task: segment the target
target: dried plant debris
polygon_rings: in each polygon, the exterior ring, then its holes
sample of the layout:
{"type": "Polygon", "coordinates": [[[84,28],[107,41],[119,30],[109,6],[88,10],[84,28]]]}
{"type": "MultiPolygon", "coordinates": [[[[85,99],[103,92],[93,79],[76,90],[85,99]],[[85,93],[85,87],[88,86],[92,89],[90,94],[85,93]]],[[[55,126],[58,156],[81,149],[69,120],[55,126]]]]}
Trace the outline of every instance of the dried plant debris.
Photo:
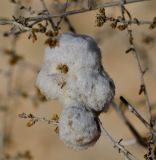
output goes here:
{"type": "Polygon", "coordinates": [[[23,57],[19,55],[13,50],[8,49],[4,49],[3,52],[7,55],[9,56],[9,63],[10,65],[14,65],[18,63],[19,61],[23,60],[23,57]]]}
{"type": "Polygon", "coordinates": [[[23,152],[18,152],[14,155],[9,154],[5,153],[5,155],[1,158],[0,159],[1,160],[33,160],[33,157],[30,151],[27,151],[23,152]]]}
{"type": "Polygon", "coordinates": [[[30,33],[28,37],[28,39],[32,39],[32,41],[33,43],[37,41],[38,37],[37,39],[37,34],[40,33],[45,35],[46,37],[45,44],[49,46],[51,48],[53,48],[59,45],[58,42],[57,38],[59,33],[59,29],[55,29],[55,31],[51,30],[47,30],[47,25],[44,26],[42,23],[38,23],[37,26],[39,27],[34,27],[32,28],[30,33]]]}
{"type": "Polygon", "coordinates": [[[152,29],[154,29],[156,26],[156,16],[155,18],[154,16],[153,21],[149,28],[152,29]]]}
{"type": "Polygon", "coordinates": [[[38,23],[37,26],[38,27],[33,27],[31,30],[30,35],[29,33],[28,39],[32,39],[33,44],[37,39],[37,33],[46,33],[47,29],[47,28],[46,24],[45,27],[42,23],[38,23]]]}
{"type": "Polygon", "coordinates": [[[38,122],[43,122],[57,126],[58,125],[58,121],[59,119],[58,115],[54,114],[56,115],[53,115],[51,119],[48,119],[44,117],[40,117],[33,115],[35,114],[29,113],[31,114],[22,113],[18,115],[20,118],[27,119],[29,120],[26,125],[29,127],[30,127],[37,123],[38,122]]]}
{"type": "Polygon", "coordinates": [[[45,35],[47,36],[47,40],[45,42],[46,45],[49,45],[50,48],[53,48],[59,45],[57,38],[59,32],[58,31],[54,31],[54,32],[50,30],[46,32],[45,35]]]}
{"type": "Polygon", "coordinates": [[[116,17],[108,16],[106,15],[105,8],[103,8],[99,9],[99,13],[97,13],[95,23],[96,21],[96,26],[98,27],[102,27],[106,22],[110,22],[111,23],[110,26],[114,29],[118,28],[121,31],[125,30],[127,27],[133,24],[135,24],[139,26],[141,25],[148,24],[150,29],[154,29],[156,26],[156,17],[153,18],[153,21],[146,21],[140,20],[136,18],[132,18],[131,15],[128,10],[124,7],[124,11],[128,16],[128,20],[122,18],[124,17],[119,16],[115,18],[116,17]]]}
{"type": "Polygon", "coordinates": [[[41,102],[45,102],[46,101],[46,97],[42,94],[38,88],[36,88],[36,94],[38,98],[41,102]]]}
{"type": "Polygon", "coordinates": [[[96,23],[98,27],[100,27],[104,25],[104,24],[107,20],[106,13],[105,12],[105,8],[101,8],[103,9],[100,9],[98,14],[96,16],[96,23]]]}

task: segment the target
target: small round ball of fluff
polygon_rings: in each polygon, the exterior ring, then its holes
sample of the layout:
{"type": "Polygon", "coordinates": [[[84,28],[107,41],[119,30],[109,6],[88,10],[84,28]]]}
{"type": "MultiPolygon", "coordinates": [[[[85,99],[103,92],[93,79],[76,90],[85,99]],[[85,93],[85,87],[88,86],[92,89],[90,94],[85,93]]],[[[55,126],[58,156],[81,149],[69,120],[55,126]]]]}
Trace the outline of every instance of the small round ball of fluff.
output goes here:
{"type": "Polygon", "coordinates": [[[93,114],[93,113],[86,110],[84,106],[75,107],[73,106],[71,107],[69,107],[65,108],[63,112],[61,113],[59,121],[59,136],[60,138],[68,147],[79,150],[80,149],[86,149],[89,147],[94,145],[99,138],[101,133],[100,127],[97,119],[93,114]]]}

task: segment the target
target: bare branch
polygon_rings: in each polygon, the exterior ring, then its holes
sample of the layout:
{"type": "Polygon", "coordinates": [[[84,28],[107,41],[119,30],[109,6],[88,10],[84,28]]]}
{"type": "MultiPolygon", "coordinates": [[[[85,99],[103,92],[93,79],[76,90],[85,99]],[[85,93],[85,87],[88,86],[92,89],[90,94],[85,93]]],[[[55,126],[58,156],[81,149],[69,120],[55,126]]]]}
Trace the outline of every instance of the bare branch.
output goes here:
{"type": "Polygon", "coordinates": [[[121,106],[120,108],[115,102],[112,102],[112,105],[115,110],[118,114],[119,116],[123,121],[129,129],[134,136],[135,137],[135,141],[137,142],[144,147],[147,147],[148,146],[146,141],[144,139],[135,128],[127,118],[124,113],[122,109],[121,110],[121,106]]]}
{"type": "MultiPolygon", "coordinates": [[[[47,17],[51,15],[50,14],[48,9],[46,5],[44,0],[40,0],[43,6],[43,7],[47,13],[46,14],[47,17]]],[[[55,29],[56,31],[56,27],[54,22],[52,18],[50,17],[48,19],[54,31],[55,29]]]]}
{"type": "Polygon", "coordinates": [[[129,110],[130,111],[144,124],[146,128],[150,130],[155,136],[156,134],[156,130],[152,128],[154,127],[150,125],[139,113],[135,108],[135,107],[132,106],[125,98],[121,96],[120,99],[128,108],[129,110]]]}
{"type": "MultiPolygon", "coordinates": [[[[72,31],[75,32],[75,31],[68,19],[67,16],[76,14],[81,13],[87,12],[103,8],[111,7],[120,5],[120,3],[119,1],[115,1],[101,4],[94,7],[89,8],[85,8],[78,10],[66,11],[66,9],[68,5],[68,0],[66,3],[64,12],[55,15],[51,15],[48,10],[44,1],[45,0],[41,0],[43,6],[46,12],[46,13],[44,12],[34,17],[30,17],[24,18],[26,17],[21,17],[18,19],[15,18],[11,20],[9,19],[4,18],[0,18],[0,25],[11,25],[12,27],[10,31],[5,34],[6,35],[16,34],[23,33],[28,31],[32,32],[33,26],[38,23],[46,20],[50,21],[51,25],[54,30],[57,30],[63,18],[66,21],[72,31]],[[57,25],[56,27],[52,19],[54,18],[58,18],[59,16],[60,20],[57,25]]],[[[136,18],[128,20],[125,20],[120,17],[116,18],[118,19],[114,19],[111,17],[106,17],[106,19],[104,20],[110,21],[114,21],[119,22],[125,25],[130,24],[145,25],[143,24],[151,25],[154,23],[154,19],[153,21],[142,20],[139,20],[136,18]]],[[[134,2],[150,1],[148,0],[127,0],[125,4],[136,3],[134,2]]]]}
{"type": "Polygon", "coordinates": [[[48,119],[44,117],[37,117],[32,114],[31,114],[22,113],[18,115],[19,117],[25,119],[29,119],[30,120],[27,124],[28,128],[29,127],[33,125],[37,122],[46,122],[47,124],[51,124],[57,126],[58,124],[58,117],[56,116],[55,120],[54,118],[52,119],[48,119]]]}
{"type": "MultiPolygon", "coordinates": [[[[120,1],[112,1],[114,2],[109,2],[98,5],[94,8],[90,9],[91,8],[76,10],[68,11],[66,12],[54,15],[42,15],[34,17],[27,18],[29,19],[26,21],[30,22],[28,21],[32,21],[41,20],[39,21],[45,20],[51,18],[57,18],[63,16],[67,16],[76,14],[81,13],[83,13],[95,10],[102,8],[104,8],[118,6],[120,5],[120,1]]],[[[151,1],[149,0],[127,0],[125,4],[125,5],[128,4],[138,2],[147,1],[151,1]]]]}
{"type": "Polygon", "coordinates": [[[118,149],[119,153],[122,153],[125,158],[129,160],[137,160],[137,158],[132,155],[123,145],[121,145],[122,140],[121,140],[118,142],[115,141],[108,132],[103,126],[101,121],[99,119],[99,121],[101,128],[102,132],[108,140],[113,146],[113,147],[118,149]]]}
{"type": "MultiPolygon", "coordinates": [[[[147,91],[145,82],[144,77],[145,72],[146,74],[146,69],[144,69],[142,68],[138,53],[135,46],[134,41],[133,32],[130,28],[129,30],[129,26],[127,26],[126,29],[127,32],[129,37],[130,51],[132,51],[133,54],[137,62],[139,71],[140,73],[140,78],[141,82],[139,94],[144,93],[145,101],[146,99],[146,104],[148,112],[149,123],[152,124],[152,120],[151,107],[149,97],[147,91]]],[[[132,17],[129,11],[125,8],[124,3],[125,5],[125,1],[124,0],[120,0],[120,5],[122,17],[123,20],[126,20],[125,16],[127,13],[127,15],[130,21],[132,18],[132,17]]],[[[155,21],[154,19],[153,24],[155,21]]]]}
{"type": "Polygon", "coordinates": [[[141,64],[136,48],[134,44],[133,39],[134,39],[132,34],[132,30],[129,30],[127,27],[127,31],[129,36],[129,42],[131,46],[132,49],[133,47],[133,54],[137,62],[138,67],[140,74],[140,81],[141,81],[139,94],[143,93],[146,101],[147,111],[148,111],[147,114],[148,112],[149,123],[153,123],[152,122],[151,107],[149,98],[148,93],[147,91],[145,82],[144,77],[145,73],[147,69],[144,70],[141,65],[141,64]]]}

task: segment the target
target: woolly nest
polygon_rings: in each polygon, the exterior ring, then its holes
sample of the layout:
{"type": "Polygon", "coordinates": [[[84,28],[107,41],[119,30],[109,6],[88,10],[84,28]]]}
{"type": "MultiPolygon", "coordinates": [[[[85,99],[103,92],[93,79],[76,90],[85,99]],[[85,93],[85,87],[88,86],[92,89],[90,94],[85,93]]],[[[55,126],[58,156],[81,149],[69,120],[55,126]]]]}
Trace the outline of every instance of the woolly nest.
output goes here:
{"type": "MultiPolygon", "coordinates": [[[[104,69],[101,62],[101,52],[96,43],[94,39],[86,35],[82,35],[71,33],[62,33],[58,39],[59,45],[54,48],[46,48],[45,53],[44,63],[37,77],[36,83],[41,92],[50,100],[54,99],[58,99],[62,103],[64,107],[64,111],[61,115],[61,119],[65,119],[65,123],[60,120],[60,138],[70,146],[75,145],[79,149],[81,145],[86,147],[86,144],[94,144],[95,140],[93,143],[87,139],[90,131],[96,133],[91,133],[96,136],[100,133],[97,129],[97,121],[93,123],[91,130],[84,129],[83,127],[86,125],[90,126],[94,118],[90,114],[96,113],[100,113],[107,110],[109,105],[113,98],[115,93],[115,88],[114,83],[104,69]],[[77,125],[80,127],[78,131],[76,126],[71,126],[76,129],[75,132],[70,132],[71,128],[68,124],[70,112],[73,114],[71,120],[73,117],[73,125],[77,125]],[[80,135],[80,139],[83,137],[82,143],[76,143],[77,135],[80,135]],[[80,116],[79,118],[75,119],[79,112],[80,116]],[[63,129],[67,136],[63,136],[63,129]],[[79,126],[80,123],[84,123],[84,126],[79,126]],[[88,110],[90,112],[85,112],[84,108],[88,110]],[[69,139],[70,133],[72,138],[69,139]],[[81,133],[83,129],[83,134],[81,135],[81,133]],[[76,108],[72,106],[77,106],[76,108]],[[86,119],[84,118],[86,115],[86,119]],[[90,122],[88,121],[90,118],[90,122]]],[[[91,139],[98,139],[93,136],[91,139]]]]}

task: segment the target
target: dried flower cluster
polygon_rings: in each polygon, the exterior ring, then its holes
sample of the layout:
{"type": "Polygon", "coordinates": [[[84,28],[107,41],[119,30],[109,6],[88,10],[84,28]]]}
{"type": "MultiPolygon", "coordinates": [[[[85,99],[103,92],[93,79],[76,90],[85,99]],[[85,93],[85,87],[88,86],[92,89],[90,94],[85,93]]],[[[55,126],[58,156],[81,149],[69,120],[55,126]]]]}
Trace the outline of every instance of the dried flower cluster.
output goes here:
{"type": "Polygon", "coordinates": [[[156,18],[155,16],[151,22],[146,21],[142,21],[136,18],[132,18],[132,17],[129,11],[124,7],[124,11],[127,15],[129,19],[128,20],[123,18],[122,16],[118,16],[117,18],[113,17],[107,15],[105,11],[105,8],[103,8],[99,9],[99,13],[96,16],[96,23],[97,27],[102,27],[106,22],[110,22],[110,27],[111,25],[112,29],[120,29],[118,30],[122,31],[128,28],[128,26],[133,25],[131,24],[135,24],[139,26],[142,25],[147,24],[149,25],[149,29],[154,29],[156,26],[156,18]]]}
{"type": "Polygon", "coordinates": [[[37,85],[42,93],[49,99],[53,99],[57,98],[64,106],[64,110],[60,117],[59,128],[59,134],[61,139],[69,146],[76,149],[83,149],[87,148],[91,145],[93,145],[100,136],[100,132],[97,115],[103,111],[107,110],[109,104],[114,96],[115,92],[115,87],[113,82],[106,72],[104,70],[101,63],[101,52],[96,43],[91,37],[84,35],[80,35],[72,33],[65,33],[60,36],[58,40],[59,46],[52,48],[47,48],[45,52],[45,57],[44,64],[41,70],[38,75],[37,80],[37,85]]]}

